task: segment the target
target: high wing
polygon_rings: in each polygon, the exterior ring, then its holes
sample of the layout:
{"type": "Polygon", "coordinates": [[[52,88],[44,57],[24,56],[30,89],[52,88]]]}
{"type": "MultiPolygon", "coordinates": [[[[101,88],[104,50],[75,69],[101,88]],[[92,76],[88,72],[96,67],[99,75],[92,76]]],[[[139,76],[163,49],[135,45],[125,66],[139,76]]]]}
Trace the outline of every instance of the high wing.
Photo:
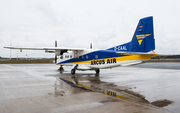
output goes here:
{"type": "Polygon", "coordinates": [[[75,48],[61,47],[17,47],[7,46],[3,48],[14,49],[19,49],[22,53],[22,50],[45,50],[45,52],[52,52],[52,50],[57,51],[82,51],[86,49],[80,48],[75,48]]]}

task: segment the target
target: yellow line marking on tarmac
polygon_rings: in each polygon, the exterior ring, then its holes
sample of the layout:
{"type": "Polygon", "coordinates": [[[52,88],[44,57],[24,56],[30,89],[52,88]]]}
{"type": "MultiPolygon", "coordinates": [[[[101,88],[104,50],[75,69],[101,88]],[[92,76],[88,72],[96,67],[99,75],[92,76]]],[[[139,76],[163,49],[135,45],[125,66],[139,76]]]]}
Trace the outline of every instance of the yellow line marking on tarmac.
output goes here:
{"type": "MultiPolygon", "coordinates": [[[[78,84],[75,85],[77,85],[81,86],[87,89],[92,91],[101,93],[111,96],[117,97],[121,99],[131,100],[140,101],[140,100],[130,98],[119,95],[115,94],[114,96],[114,92],[109,92],[109,93],[106,91],[97,91],[88,86],[86,86],[82,84],[78,83],[78,84]]],[[[60,78],[62,79],[70,82],[75,84],[75,83],[72,81],[65,78],[60,78]]]]}

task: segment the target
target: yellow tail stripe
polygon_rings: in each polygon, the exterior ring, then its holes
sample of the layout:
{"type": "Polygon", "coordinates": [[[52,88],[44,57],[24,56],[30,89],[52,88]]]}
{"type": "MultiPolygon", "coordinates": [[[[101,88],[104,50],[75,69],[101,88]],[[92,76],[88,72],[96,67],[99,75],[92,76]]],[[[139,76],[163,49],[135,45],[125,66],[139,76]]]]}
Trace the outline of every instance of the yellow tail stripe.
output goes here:
{"type": "Polygon", "coordinates": [[[136,35],[137,38],[140,37],[148,36],[152,34],[144,34],[142,35],[136,35]]]}

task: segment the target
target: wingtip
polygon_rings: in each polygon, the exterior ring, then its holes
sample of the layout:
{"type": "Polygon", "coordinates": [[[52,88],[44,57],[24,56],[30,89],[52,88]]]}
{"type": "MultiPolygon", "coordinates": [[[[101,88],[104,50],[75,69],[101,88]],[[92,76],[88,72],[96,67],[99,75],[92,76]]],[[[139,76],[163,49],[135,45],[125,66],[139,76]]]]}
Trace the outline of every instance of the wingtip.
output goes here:
{"type": "Polygon", "coordinates": [[[2,48],[10,48],[6,46],[4,47],[2,48]]]}
{"type": "Polygon", "coordinates": [[[6,46],[3,48],[10,49],[16,49],[12,46],[6,46]]]}

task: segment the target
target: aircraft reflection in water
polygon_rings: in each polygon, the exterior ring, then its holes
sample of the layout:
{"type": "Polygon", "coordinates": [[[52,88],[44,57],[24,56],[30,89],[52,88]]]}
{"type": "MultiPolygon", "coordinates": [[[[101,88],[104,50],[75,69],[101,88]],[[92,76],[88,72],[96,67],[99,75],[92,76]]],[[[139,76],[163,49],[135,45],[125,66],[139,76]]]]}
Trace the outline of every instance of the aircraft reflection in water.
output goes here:
{"type": "Polygon", "coordinates": [[[79,90],[79,91],[79,92],[86,91],[90,91],[102,93],[107,95],[116,97],[124,99],[132,100],[136,100],[144,102],[148,102],[147,101],[143,101],[146,99],[138,98],[134,97],[134,95],[128,94],[123,91],[127,90],[126,91],[129,89],[123,89],[123,90],[116,87],[119,87],[115,85],[111,83],[111,84],[106,82],[102,82],[101,83],[100,78],[99,76],[89,75],[79,75],[77,76],[70,76],[72,77],[68,79],[68,77],[65,78],[61,77],[60,79],[64,82],[68,84],[68,85],[79,90]],[[82,90],[80,90],[78,89],[80,89],[82,90]]]}
{"type": "Polygon", "coordinates": [[[81,80],[80,81],[86,80],[87,82],[87,80],[91,83],[96,82],[100,82],[99,74],[95,74],[95,76],[87,75],[86,76],[88,77],[80,77],[73,75],[72,74],[71,79],[73,79],[73,80],[76,84],[80,83],[77,81],[81,80]]]}

